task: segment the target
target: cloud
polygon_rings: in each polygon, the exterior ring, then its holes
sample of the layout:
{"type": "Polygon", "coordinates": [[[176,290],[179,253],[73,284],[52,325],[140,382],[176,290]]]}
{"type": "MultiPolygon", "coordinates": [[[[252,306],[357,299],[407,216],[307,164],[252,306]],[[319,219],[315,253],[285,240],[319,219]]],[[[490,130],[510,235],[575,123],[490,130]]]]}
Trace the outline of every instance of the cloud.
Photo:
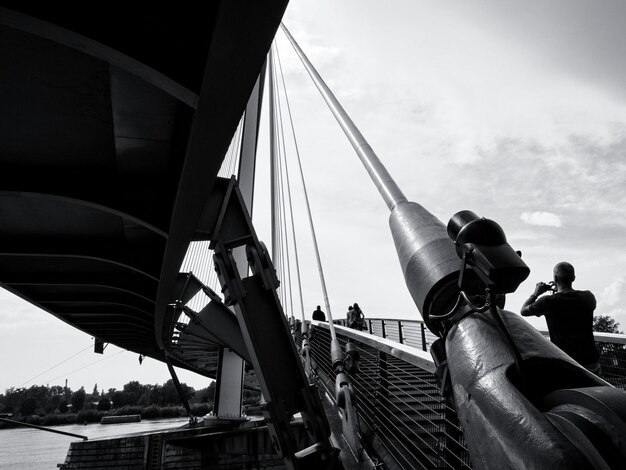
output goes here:
{"type": "Polygon", "coordinates": [[[464,20],[473,23],[498,37],[502,37],[519,48],[516,55],[523,55],[524,51],[533,55],[539,68],[561,71],[581,82],[585,81],[601,87],[608,93],[622,102],[626,101],[626,90],[623,83],[626,78],[626,62],[613,59],[626,53],[626,37],[623,26],[623,19],[626,14],[626,4],[620,0],[607,0],[597,5],[585,0],[553,0],[549,2],[525,2],[473,0],[460,5],[448,6],[451,16],[462,16],[464,20]]]}
{"type": "Polygon", "coordinates": [[[603,289],[600,295],[600,302],[601,306],[607,307],[612,307],[616,306],[620,302],[624,288],[626,285],[626,278],[623,276],[618,278],[603,289]]]}
{"type": "Polygon", "coordinates": [[[538,211],[533,212],[523,212],[520,216],[521,220],[526,223],[532,225],[555,227],[562,227],[561,219],[559,215],[550,212],[538,211]]]}

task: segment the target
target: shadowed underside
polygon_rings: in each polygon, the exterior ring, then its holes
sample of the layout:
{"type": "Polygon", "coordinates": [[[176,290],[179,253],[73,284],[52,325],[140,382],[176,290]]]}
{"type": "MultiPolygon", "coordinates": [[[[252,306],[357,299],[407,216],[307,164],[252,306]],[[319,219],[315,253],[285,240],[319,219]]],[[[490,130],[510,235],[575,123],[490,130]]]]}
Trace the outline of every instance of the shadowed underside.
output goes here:
{"type": "MultiPolygon", "coordinates": [[[[0,283],[9,290],[86,333],[126,349],[162,360],[172,331],[173,310],[166,307],[180,299],[179,269],[190,241],[204,238],[198,231],[216,176],[287,4],[270,1],[210,1],[199,10],[151,6],[150,11],[127,3],[122,11],[89,5],[77,8],[4,2],[0,8],[0,183],[0,283]]],[[[184,363],[180,357],[173,363],[212,377],[216,371],[214,361],[184,363]]]]}

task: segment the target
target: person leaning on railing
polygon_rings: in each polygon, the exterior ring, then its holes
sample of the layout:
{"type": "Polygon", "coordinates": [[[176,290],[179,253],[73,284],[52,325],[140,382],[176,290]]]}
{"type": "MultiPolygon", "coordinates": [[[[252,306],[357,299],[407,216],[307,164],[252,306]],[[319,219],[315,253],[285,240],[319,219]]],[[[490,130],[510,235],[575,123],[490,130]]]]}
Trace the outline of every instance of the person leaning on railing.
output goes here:
{"type": "Polygon", "coordinates": [[[596,348],[592,330],[593,322],[593,312],[596,306],[595,296],[589,291],[574,290],[571,285],[575,279],[574,267],[568,262],[560,262],[554,266],[554,291],[552,285],[540,282],[536,285],[534,293],[529,297],[523,305],[521,311],[522,316],[545,316],[551,341],[562,350],[588,370],[596,374],[600,374],[599,354],[596,348]],[[553,295],[541,296],[548,291],[553,292],[553,295]]]}

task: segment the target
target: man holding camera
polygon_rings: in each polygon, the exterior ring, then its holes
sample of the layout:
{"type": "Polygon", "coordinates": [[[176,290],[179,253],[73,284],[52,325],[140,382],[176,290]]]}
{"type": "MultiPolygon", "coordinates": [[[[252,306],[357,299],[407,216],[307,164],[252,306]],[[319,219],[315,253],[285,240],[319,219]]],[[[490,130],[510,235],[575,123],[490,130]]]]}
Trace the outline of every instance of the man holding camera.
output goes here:
{"type": "Polygon", "coordinates": [[[523,305],[521,311],[522,316],[545,316],[551,341],[562,350],[588,370],[596,374],[600,374],[599,354],[595,347],[595,342],[592,329],[593,321],[593,312],[596,306],[596,299],[590,291],[580,291],[572,289],[572,284],[575,279],[574,267],[568,262],[560,262],[554,266],[554,282],[549,284],[541,282],[537,284],[534,292],[523,305]],[[553,295],[539,297],[549,290],[553,295]]]}

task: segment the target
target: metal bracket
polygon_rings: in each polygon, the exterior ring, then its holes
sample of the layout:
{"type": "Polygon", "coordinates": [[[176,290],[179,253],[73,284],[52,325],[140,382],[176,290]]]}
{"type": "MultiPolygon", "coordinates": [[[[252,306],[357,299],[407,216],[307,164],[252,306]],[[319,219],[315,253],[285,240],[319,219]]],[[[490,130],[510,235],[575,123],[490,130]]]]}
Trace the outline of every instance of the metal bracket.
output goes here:
{"type": "Polygon", "coordinates": [[[359,435],[359,421],[355,406],[355,399],[354,390],[351,384],[346,364],[350,366],[354,372],[358,371],[358,352],[354,343],[346,343],[346,350],[343,363],[336,368],[335,389],[335,399],[337,407],[341,410],[342,431],[343,435],[355,458],[361,463],[364,459],[364,452],[359,435]]]}
{"type": "MultiPolygon", "coordinates": [[[[308,324],[307,322],[301,322],[301,334],[302,340],[300,352],[304,362],[304,367],[307,377],[311,378],[313,374],[313,370],[311,361],[310,344],[310,340],[311,334],[313,330],[313,326],[308,324]]],[[[293,333],[295,336],[295,331],[293,333]]]]}
{"type": "Polygon", "coordinates": [[[347,372],[351,374],[356,374],[359,372],[360,364],[360,353],[359,353],[355,343],[351,342],[347,342],[345,346],[345,352],[344,367],[347,372]]]}
{"type": "Polygon", "coordinates": [[[354,393],[351,385],[349,383],[342,386],[342,390],[344,398],[344,405],[342,415],[342,429],[343,435],[358,462],[364,462],[364,452],[359,435],[359,421],[354,402],[354,393]]]}
{"type": "Polygon", "coordinates": [[[231,251],[221,247],[215,249],[214,260],[215,269],[221,286],[224,297],[224,305],[231,306],[246,295],[245,290],[242,285],[240,276],[239,276],[233,256],[231,251]]]}
{"type": "Polygon", "coordinates": [[[270,290],[278,288],[280,284],[266,247],[264,243],[259,241],[258,245],[246,245],[246,251],[247,259],[251,268],[252,274],[259,277],[265,289],[270,290]]]}
{"type": "Polygon", "coordinates": [[[290,333],[289,327],[276,292],[279,282],[265,245],[259,241],[240,193],[235,178],[228,180],[218,180],[215,187],[222,191],[222,205],[211,233],[211,245],[214,250],[214,263],[222,289],[225,304],[233,307],[252,363],[257,374],[263,395],[266,400],[264,413],[273,444],[289,469],[317,469],[344,468],[338,460],[339,451],[330,444],[330,428],[316,388],[309,384],[290,333]],[[297,449],[290,421],[299,412],[313,444],[305,449],[297,449]],[[231,250],[245,246],[248,263],[252,274],[242,279],[239,273],[246,271],[238,269],[231,250]]]}

